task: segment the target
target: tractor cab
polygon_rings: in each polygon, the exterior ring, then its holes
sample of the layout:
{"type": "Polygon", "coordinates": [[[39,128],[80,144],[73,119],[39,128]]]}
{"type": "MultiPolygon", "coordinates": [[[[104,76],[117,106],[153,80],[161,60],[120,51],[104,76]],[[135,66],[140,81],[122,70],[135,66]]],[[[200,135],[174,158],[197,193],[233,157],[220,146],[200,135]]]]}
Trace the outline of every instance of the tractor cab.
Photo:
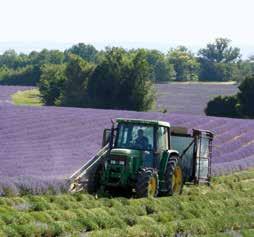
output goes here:
{"type": "Polygon", "coordinates": [[[156,167],[155,156],[157,150],[158,152],[158,148],[163,148],[163,144],[165,149],[169,148],[162,142],[168,144],[168,132],[169,124],[151,121],[133,120],[126,120],[120,119],[116,122],[118,122],[117,131],[116,137],[114,145],[113,153],[120,152],[124,149],[128,150],[131,153],[138,153],[140,154],[136,157],[140,159],[139,162],[140,166],[147,167],[156,167]]]}
{"type": "MultiPolygon", "coordinates": [[[[115,156],[122,157],[132,156],[137,159],[140,166],[147,167],[151,167],[156,168],[157,163],[155,158],[158,158],[159,153],[169,149],[169,131],[170,125],[166,122],[149,120],[127,119],[117,119],[117,126],[114,130],[113,134],[111,141],[111,150],[110,155],[113,160],[114,161],[110,163],[116,164],[118,163],[115,158],[115,156]]],[[[106,130],[105,129],[103,139],[103,145],[107,143],[110,139],[108,138],[112,135],[112,131],[106,130]]]]}
{"type": "Polygon", "coordinates": [[[111,148],[106,162],[104,166],[104,174],[101,181],[107,186],[119,186],[124,187],[131,186],[135,187],[135,184],[138,172],[142,169],[150,169],[156,171],[159,175],[161,167],[161,161],[170,148],[169,142],[170,124],[166,122],[149,120],[129,119],[116,119],[117,126],[110,131],[104,130],[103,145],[110,141],[110,146],[111,148]]]}

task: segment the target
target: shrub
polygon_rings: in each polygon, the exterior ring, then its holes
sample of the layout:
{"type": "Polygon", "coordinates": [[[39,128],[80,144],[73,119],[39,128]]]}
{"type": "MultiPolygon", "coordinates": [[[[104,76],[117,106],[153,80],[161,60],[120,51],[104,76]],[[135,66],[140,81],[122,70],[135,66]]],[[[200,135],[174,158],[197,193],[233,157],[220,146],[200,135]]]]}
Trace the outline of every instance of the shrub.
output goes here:
{"type": "Polygon", "coordinates": [[[239,117],[239,113],[237,109],[237,105],[238,101],[236,96],[224,96],[226,97],[218,96],[220,97],[216,97],[212,100],[208,102],[207,107],[205,110],[206,115],[212,116],[229,117],[239,117]]]}
{"type": "Polygon", "coordinates": [[[248,77],[240,84],[239,89],[240,91],[237,96],[239,101],[239,109],[242,115],[246,117],[253,118],[254,118],[254,108],[253,104],[254,98],[254,75],[250,77],[248,77]]]}
{"type": "Polygon", "coordinates": [[[223,96],[216,97],[212,100],[208,102],[207,107],[205,110],[206,115],[218,116],[227,117],[233,117],[254,118],[254,108],[253,104],[254,96],[254,74],[252,77],[248,77],[240,84],[239,88],[240,92],[237,95],[233,96],[229,96],[221,97],[223,96]]]}

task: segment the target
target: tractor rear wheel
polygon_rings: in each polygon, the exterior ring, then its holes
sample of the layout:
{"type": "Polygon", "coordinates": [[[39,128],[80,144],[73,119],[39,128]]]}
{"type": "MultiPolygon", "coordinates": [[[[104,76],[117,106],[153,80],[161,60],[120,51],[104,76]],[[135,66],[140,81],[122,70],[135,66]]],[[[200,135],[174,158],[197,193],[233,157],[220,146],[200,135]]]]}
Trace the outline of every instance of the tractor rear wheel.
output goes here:
{"type": "Polygon", "coordinates": [[[141,170],[140,170],[137,176],[136,190],[136,194],[137,198],[148,197],[156,197],[158,193],[158,174],[152,169],[143,169],[141,170]]]}
{"type": "Polygon", "coordinates": [[[179,161],[179,157],[177,156],[171,156],[168,161],[165,174],[165,192],[164,189],[161,193],[161,195],[165,196],[177,194],[181,194],[182,192],[184,180],[183,177],[183,173],[182,168],[179,161]]]}

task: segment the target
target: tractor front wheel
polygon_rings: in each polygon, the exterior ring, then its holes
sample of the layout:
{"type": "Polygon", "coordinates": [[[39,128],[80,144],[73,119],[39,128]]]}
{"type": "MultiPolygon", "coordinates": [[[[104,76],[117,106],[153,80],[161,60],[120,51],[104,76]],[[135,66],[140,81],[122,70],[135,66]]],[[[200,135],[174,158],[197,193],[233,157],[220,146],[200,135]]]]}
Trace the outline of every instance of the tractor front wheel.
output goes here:
{"type": "Polygon", "coordinates": [[[165,174],[165,186],[166,190],[161,193],[164,197],[165,196],[177,194],[181,194],[182,192],[184,180],[183,182],[183,173],[182,168],[179,162],[179,157],[177,156],[171,156],[168,161],[165,174]]]}
{"type": "Polygon", "coordinates": [[[141,170],[140,170],[137,176],[136,190],[136,194],[137,198],[148,197],[156,197],[158,193],[158,174],[152,169],[143,169],[141,170]]]}

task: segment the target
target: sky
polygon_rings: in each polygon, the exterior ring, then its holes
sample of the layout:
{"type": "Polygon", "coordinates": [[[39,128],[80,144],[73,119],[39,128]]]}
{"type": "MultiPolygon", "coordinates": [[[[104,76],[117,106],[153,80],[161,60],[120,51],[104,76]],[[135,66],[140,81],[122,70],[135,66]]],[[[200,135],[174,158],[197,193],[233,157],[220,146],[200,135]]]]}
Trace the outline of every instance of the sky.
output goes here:
{"type": "Polygon", "coordinates": [[[232,40],[232,44],[237,46],[254,47],[254,28],[253,30],[254,16],[253,12],[254,6],[254,0],[248,0],[134,0],[31,0],[0,0],[0,42],[22,42],[26,43],[33,42],[44,42],[73,43],[83,42],[88,43],[100,43],[104,44],[117,43],[140,43],[158,45],[176,45],[205,46],[208,42],[212,42],[217,37],[226,37],[232,40]]]}

